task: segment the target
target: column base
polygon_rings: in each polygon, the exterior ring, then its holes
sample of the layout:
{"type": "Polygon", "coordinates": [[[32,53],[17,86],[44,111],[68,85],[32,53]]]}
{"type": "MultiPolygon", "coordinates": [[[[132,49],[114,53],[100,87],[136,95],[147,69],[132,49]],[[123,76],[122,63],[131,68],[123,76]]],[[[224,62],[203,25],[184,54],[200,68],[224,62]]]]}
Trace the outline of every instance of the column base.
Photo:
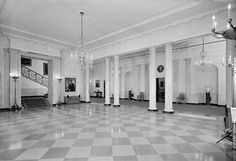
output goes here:
{"type": "Polygon", "coordinates": [[[91,101],[84,101],[84,103],[91,103],[91,101]]]}
{"type": "Polygon", "coordinates": [[[159,110],[157,109],[148,109],[148,111],[153,112],[157,112],[159,110]]]}
{"type": "Polygon", "coordinates": [[[174,114],[175,113],[174,109],[173,111],[167,111],[163,110],[163,113],[170,114],[174,114]]]}
{"type": "Polygon", "coordinates": [[[60,101],[56,104],[59,106],[63,105],[64,104],[60,101]]]}
{"type": "Polygon", "coordinates": [[[104,106],[111,106],[111,104],[106,104],[105,102],[104,106]]]}
{"type": "Polygon", "coordinates": [[[120,105],[114,105],[113,103],[113,107],[120,107],[120,105]]]}

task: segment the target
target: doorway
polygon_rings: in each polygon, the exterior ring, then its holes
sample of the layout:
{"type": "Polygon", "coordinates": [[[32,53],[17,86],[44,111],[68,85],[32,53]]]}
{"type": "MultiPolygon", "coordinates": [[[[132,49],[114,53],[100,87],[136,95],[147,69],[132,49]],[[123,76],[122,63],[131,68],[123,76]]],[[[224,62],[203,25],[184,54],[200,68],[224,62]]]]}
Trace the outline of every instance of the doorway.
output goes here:
{"type": "Polygon", "coordinates": [[[159,102],[164,102],[165,100],[165,78],[156,78],[156,101],[159,102]]]}

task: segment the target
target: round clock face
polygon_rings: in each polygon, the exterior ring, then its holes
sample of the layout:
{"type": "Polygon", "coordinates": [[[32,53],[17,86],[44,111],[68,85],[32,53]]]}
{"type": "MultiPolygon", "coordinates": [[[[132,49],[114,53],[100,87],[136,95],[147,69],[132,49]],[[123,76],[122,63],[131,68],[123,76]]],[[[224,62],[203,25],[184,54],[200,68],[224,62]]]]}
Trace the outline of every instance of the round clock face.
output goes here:
{"type": "Polygon", "coordinates": [[[163,65],[159,65],[157,68],[157,71],[161,73],[162,72],[164,71],[164,66],[163,65]]]}

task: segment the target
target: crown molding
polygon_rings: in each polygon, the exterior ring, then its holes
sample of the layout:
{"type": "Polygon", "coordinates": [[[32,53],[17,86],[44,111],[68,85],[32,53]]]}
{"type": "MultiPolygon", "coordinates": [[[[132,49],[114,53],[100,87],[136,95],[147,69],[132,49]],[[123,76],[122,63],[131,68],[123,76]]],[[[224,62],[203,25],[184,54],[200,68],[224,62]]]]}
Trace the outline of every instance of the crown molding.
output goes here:
{"type": "Polygon", "coordinates": [[[202,2],[196,1],[189,3],[181,4],[173,9],[172,9],[168,12],[163,13],[156,16],[151,16],[153,17],[144,20],[140,22],[129,25],[127,27],[119,29],[114,32],[111,33],[95,39],[87,42],[88,45],[104,39],[112,36],[117,35],[121,33],[132,29],[143,25],[147,25],[147,24],[158,20],[158,19],[166,17],[181,11],[184,10],[188,9],[200,4],[202,2]]]}
{"type": "MultiPolygon", "coordinates": [[[[175,28],[179,27],[182,25],[186,25],[190,24],[195,21],[201,21],[206,18],[210,16],[212,16],[212,14],[220,14],[224,12],[226,12],[225,9],[225,7],[221,7],[223,8],[220,8],[203,13],[199,15],[188,18],[174,23],[157,28],[146,31],[145,32],[134,35],[115,41],[95,47],[90,49],[90,52],[94,54],[95,55],[104,55],[104,52],[113,51],[113,54],[115,50],[114,49],[115,46],[119,46],[119,47],[130,41],[131,43],[131,40],[133,44],[135,43],[134,41],[138,39],[145,39],[143,40],[142,40],[146,46],[142,46],[141,48],[148,48],[152,46],[157,46],[162,44],[152,44],[152,35],[164,30],[171,30],[175,28]],[[111,49],[113,46],[113,50],[111,49]]],[[[233,5],[233,10],[235,7],[235,5],[233,5]]],[[[212,20],[210,19],[209,19],[210,21],[212,20]]],[[[210,31],[209,29],[209,31],[208,34],[210,31]]]]}
{"type": "MultiPolygon", "coordinates": [[[[144,21],[136,23],[131,24],[124,28],[124,27],[113,32],[109,34],[97,38],[87,42],[87,45],[91,44],[96,42],[113,36],[132,29],[139,26],[146,25],[159,19],[170,15],[180,11],[183,10],[193,7],[200,4],[199,0],[196,0],[190,3],[181,4],[173,9],[170,9],[170,11],[166,13],[158,15],[159,16],[153,16],[150,18],[144,20],[144,21]]],[[[51,37],[45,36],[38,34],[30,32],[23,30],[7,25],[1,24],[1,21],[0,23],[0,27],[9,31],[13,31],[20,34],[17,35],[28,35],[28,37],[32,37],[35,39],[39,39],[45,41],[51,42],[65,47],[78,47],[78,44],[73,43],[69,43],[69,42],[56,39],[51,37]]],[[[11,12],[15,2],[13,1],[11,1],[3,0],[5,3],[3,10],[4,8],[4,19],[8,17],[9,16],[11,12]]]]}
{"type": "MultiPolygon", "coordinates": [[[[70,47],[78,47],[78,45],[77,44],[69,43],[65,41],[63,41],[49,37],[34,33],[26,31],[19,29],[6,25],[0,24],[0,27],[4,29],[8,30],[7,34],[10,31],[13,31],[21,34],[28,35],[36,38],[33,40],[37,40],[35,39],[39,38],[45,41],[50,41],[54,43],[55,45],[60,46],[64,46],[64,48],[69,46],[70,47]]],[[[27,37],[25,36],[24,36],[25,38],[27,37]]],[[[19,34],[14,34],[17,35],[19,34]]]]}
{"type": "Polygon", "coordinates": [[[29,39],[15,35],[11,34],[8,34],[8,36],[10,40],[11,44],[10,43],[10,48],[11,48],[24,51],[36,53],[42,54],[50,56],[53,56],[60,57],[60,52],[63,48],[59,46],[57,46],[43,42],[31,39],[29,39]]]}

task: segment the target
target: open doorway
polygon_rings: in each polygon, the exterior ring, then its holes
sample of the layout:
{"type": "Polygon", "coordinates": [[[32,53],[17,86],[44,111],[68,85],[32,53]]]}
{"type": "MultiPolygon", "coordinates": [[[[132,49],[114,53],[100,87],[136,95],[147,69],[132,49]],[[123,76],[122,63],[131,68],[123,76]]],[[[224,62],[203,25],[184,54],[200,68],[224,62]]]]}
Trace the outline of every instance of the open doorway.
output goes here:
{"type": "Polygon", "coordinates": [[[47,106],[48,104],[48,61],[35,58],[33,58],[25,56],[21,56],[21,76],[22,74],[21,81],[21,97],[22,103],[24,107],[34,107],[47,106]]]}
{"type": "Polygon", "coordinates": [[[165,100],[165,78],[156,78],[156,101],[159,102],[164,102],[165,100]]]}

